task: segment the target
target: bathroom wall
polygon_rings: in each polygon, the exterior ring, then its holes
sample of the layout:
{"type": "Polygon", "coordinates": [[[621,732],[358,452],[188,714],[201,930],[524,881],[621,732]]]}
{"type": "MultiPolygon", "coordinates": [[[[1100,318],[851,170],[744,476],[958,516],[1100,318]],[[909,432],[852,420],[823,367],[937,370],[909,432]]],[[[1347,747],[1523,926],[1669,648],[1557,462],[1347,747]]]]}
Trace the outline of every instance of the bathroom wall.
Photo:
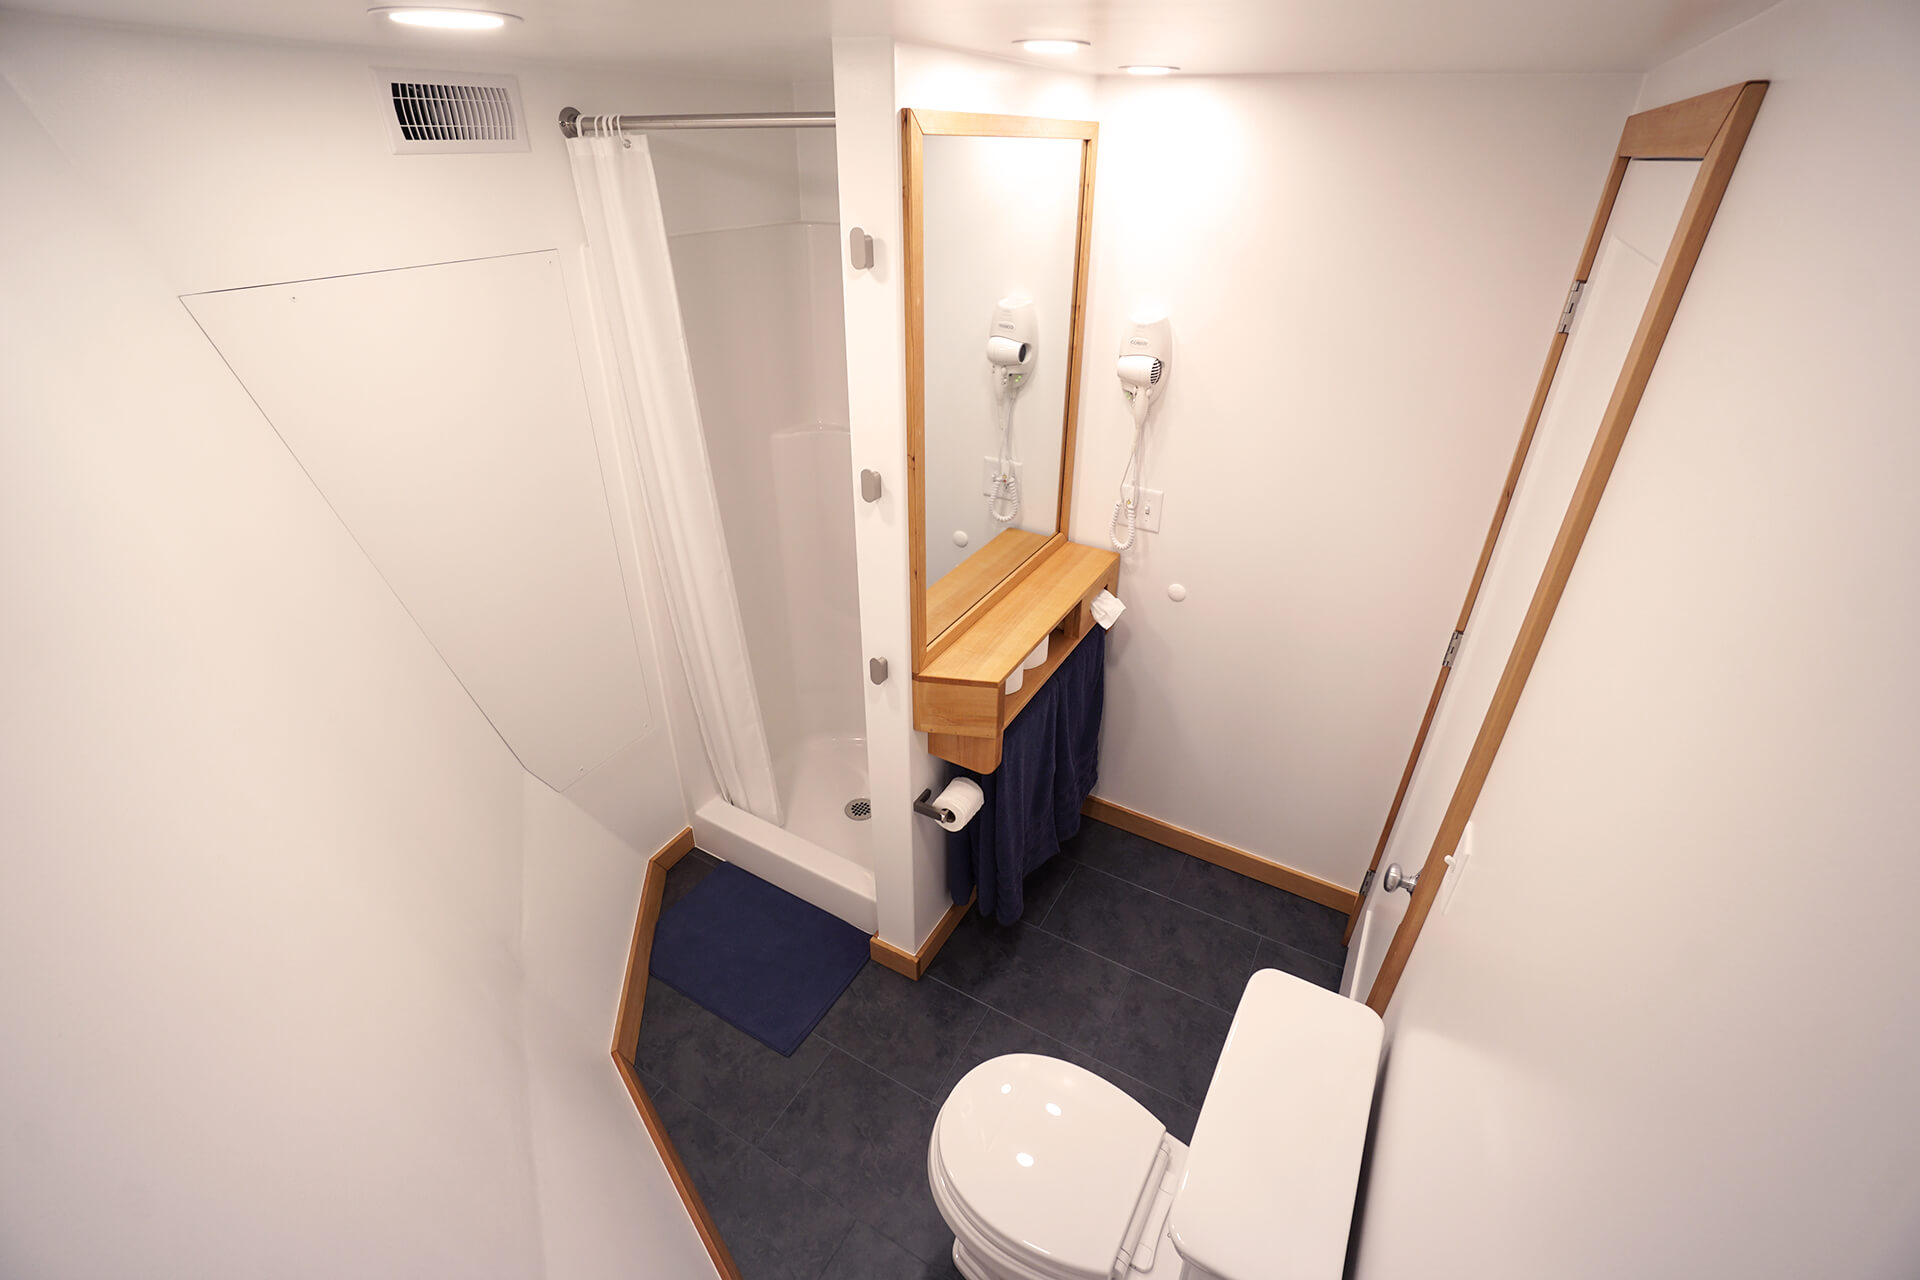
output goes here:
{"type": "Polygon", "coordinates": [[[892,675],[883,685],[865,685],[879,935],[899,947],[915,950],[948,908],[944,875],[944,833],[911,813],[910,801],[922,788],[942,786],[952,767],[925,753],[925,739],[912,728],[906,492],[906,442],[899,110],[902,106],[1090,119],[1095,92],[1092,77],[1052,73],[1003,61],[901,44],[882,37],[847,37],[833,40],[841,246],[855,226],[875,238],[875,267],[855,272],[842,256],[853,469],[873,468],[882,474],[885,494],[876,504],[859,503],[855,518],[863,655],[886,658],[892,675]]]}
{"type": "Polygon", "coordinates": [[[1135,307],[1164,306],[1172,319],[1175,358],[1146,437],[1146,486],[1165,491],[1161,532],[1141,535],[1123,560],[1121,597],[1131,606],[1112,636],[1098,795],[1344,886],[1356,887],[1367,866],[1467,587],[1636,78],[1623,76],[1387,76],[1103,79],[1094,265],[1071,537],[1103,547],[1133,429],[1112,368],[1124,323],[1135,307]]]}
{"type": "MultiPolygon", "coordinates": [[[[561,137],[546,126],[564,105],[619,103],[622,111],[785,109],[792,104],[792,86],[765,82],[700,80],[591,67],[465,65],[518,74],[529,130],[530,151],[478,156],[391,156],[367,68],[394,62],[392,51],[327,50],[268,42],[216,39],[19,17],[0,63],[100,197],[149,246],[171,292],[181,294],[558,247],[577,304],[581,231],[561,137]],[[153,119],[138,148],[90,121],[153,119]]],[[[713,786],[677,663],[656,664],[653,654],[673,652],[637,488],[614,477],[609,506],[623,544],[623,571],[644,653],[652,721],[628,748],[567,791],[636,846],[654,848],[683,822],[681,785],[696,804],[713,786]]],[[[779,133],[738,132],[660,137],[654,145],[669,231],[677,235],[792,219],[796,210],[795,142],[779,133]]],[[[603,466],[610,475],[632,455],[606,413],[592,350],[581,351],[603,466]]],[[[460,67],[460,59],[422,57],[409,65],[460,67]]]]}
{"type": "MultiPolygon", "coordinates": [[[[13,621],[0,635],[8,702],[0,724],[7,893],[0,897],[0,1006],[11,1046],[0,1105],[0,1270],[10,1275],[187,1274],[710,1275],[709,1263],[605,1053],[646,855],[686,822],[666,719],[656,714],[616,786],[563,799],[527,777],[175,298],[186,292],[543,249],[576,254],[581,239],[559,137],[541,127],[569,99],[588,109],[689,110],[786,106],[791,88],[545,66],[518,67],[534,144],[526,154],[390,157],[366,71],[379,55],[5,17],[0,19],[1,271],[0,583],[13,621]],[[579,812],[578,798],[621,828],[617,837],[579,812]]],[[[670,225],[691,230],[764,200],[792,203],[793,165],[742,137],[712,150],[661,148],[670,225]]],[[[659,670],[642,576],[636,618],[653,708],[674,705],[674,672],[659,670]]]]}
{"type": "MultiPolygon", "coordinates": [[[[1472,569],[1609,156],[1638,80],[1630,76],[1345,76],[1095,79],[900,44],[891,63],[857,41],[837,41],[844,224],[891,228],[873,273],[847,273],[848,329],[855,360],[855,463],[903,474],[904,392],[890,364],[900,359],[897,124],[871,105],[851,131],[845,92],[893,73],[891,104],[1099,119],[1101,130],[1086,357],[1070,537],[1102,546],[1132,430],[1111,369],[1124,320],[1136,306],[1162,304],[1174,315],[1175,371],[1148,437],[1148,485],[1167,490],[1162,532],[1143,535],[1124,561],[1122,595],[1132,608],[1112,637],[1099,795],[1340,884],[1356,886],[1366,866],[1472,569]],[[1177,581],[1190,593],[1177,607],[1165,593],[1177,581]],[[858,208],[848,190],[870,182],[858,208]]],[[[884,503],[860,514],[866,651],[905,656],[905,509],[884,503]]],[[[894,723],[911,744],[909,796],[947,776],[911,731],[905,683],[868,693],[869,724],[894,723]]],[[[924,935],[943,908],[936,841],[913,829],[922,868],[913,922],[889,926],[883,881],[882,935],[903,944],[924,935]]]]}
{"type": "Polygon", "coordinates": [[[1920,284],[1911,212],[1920,189],[1920,14],[1908,3],[1786,3],[1652,72],[1639,92],[1641,109],[1753,77],[1773,81],[1475,815],[1473,850],[1464,872],[1449,875],[1389,1011],[1390,1040],[1356,1273],[1360,1280],[1424,1277],[1907,1276],[1920,1256],[1912,1171],[1920,1161],[1912,1082],[1920,1071],[1920,962],[1903,893],[1920,706],[1911,642],[1920,621],[1920,517],[1911,492],[1919,470],[1920,332],[1910,301],[1920,284]]]}

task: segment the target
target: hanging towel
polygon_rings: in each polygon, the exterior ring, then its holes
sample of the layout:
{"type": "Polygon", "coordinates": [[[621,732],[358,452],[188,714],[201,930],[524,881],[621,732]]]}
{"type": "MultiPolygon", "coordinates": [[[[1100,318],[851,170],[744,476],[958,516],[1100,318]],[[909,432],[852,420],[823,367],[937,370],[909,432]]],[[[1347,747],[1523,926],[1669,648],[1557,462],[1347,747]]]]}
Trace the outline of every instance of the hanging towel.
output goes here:
{"type": "Polygon", "coordinates": [[[1006,925],[1018,920],[1024,909],[1024,879],[1054,855],[1079,830],[1081,806],[1097,782],[1098,747],[1104,697],[1104,629],[1094,628],[1004,732],[1001,766],[990,774],[963,773],[979,782],[986,801],[981,811],[967,827],[948,836],[949,891],[953,901],[961,904],[977,889],[980,912],[1006,925]]]}

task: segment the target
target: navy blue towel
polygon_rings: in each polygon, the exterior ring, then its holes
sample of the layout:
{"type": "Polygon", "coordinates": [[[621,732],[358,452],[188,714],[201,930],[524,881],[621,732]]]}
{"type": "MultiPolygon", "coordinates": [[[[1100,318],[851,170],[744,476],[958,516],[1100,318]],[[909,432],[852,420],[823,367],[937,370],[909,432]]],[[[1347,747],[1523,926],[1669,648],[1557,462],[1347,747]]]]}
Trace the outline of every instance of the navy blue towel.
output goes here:
{"type": "Polygon", "coordinates": [[[790,1057],[866,963],[870,949],[867,933],[730,864],[721,864],[659,918],[650,959],[650,973],[726,1021],[790,1057]]]}
{"type": "Polygon", "coordinates": [[[1081,807],[1097,781],[1099,736],[1104,700],[1104,629],[1095,626],[1004,732],[1001,765],[992,774],[963,773],[979,782],[986,800],[983,809],[966,828],[948,836],[949,893],[956,904],[977,888],[980,911],[1003,924],[1012,924],[1024,912],[1024,879],[1058,851],[1079,829],[1081,807]]]}

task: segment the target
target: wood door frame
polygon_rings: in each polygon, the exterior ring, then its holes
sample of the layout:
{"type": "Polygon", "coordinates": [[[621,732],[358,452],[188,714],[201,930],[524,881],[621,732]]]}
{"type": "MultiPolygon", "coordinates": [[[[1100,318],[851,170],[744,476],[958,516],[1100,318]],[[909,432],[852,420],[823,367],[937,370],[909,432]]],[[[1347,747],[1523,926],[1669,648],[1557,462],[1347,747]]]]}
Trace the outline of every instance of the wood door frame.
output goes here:
{"type": "MultiPolygon", "coordinates": [[[[1636,159],[1685,159],[1701,163],[1575,490],[1480,729],[1412,895],[1366,1001],[1384,1014],[1446,873],[1447,866],[1485,782],[1558,605],[1768,85],[1767,81],[1747,81],[1631,116],[1625,123],[1575,274],[1577,284],[1588,279],[1629,164],[1636,159]]],[[[1555,333],[1454,632],[1466,629],[1569,335],[1555,333]]],[[[1391,836],[1450,671],[1443,663],[1370,864],[1371,878],[1391,836]]]]}
{"type": "Polygon", "coordinates": [[[968,618],[981,616],[1064,538],[1069,521],[1090,266],[1091,225],[1099,127],[1095,122],[905,108],[901,109],[904,267],[910,602],[910,647],[913,675],[919,672],[963,631],[968,618]],[[1073,293],[1070,314],[1056,530],[1048,542],[935,637],[926,635],[925,426],[925,351],[924,138],[928,136],[966,136],[1070,139],[1082,142],[1073,293]]]}

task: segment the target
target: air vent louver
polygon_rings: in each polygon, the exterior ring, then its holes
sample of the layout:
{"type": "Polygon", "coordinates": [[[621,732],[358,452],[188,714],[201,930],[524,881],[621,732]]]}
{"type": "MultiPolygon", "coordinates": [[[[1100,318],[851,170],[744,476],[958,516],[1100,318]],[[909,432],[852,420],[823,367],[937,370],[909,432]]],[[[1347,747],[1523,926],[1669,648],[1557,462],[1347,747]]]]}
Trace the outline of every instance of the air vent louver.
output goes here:
{"type": "Polygon", "coordinates": [[[517,83],[512,77],[382,68],[374,72],[393,151],[401,153],[496,152],[528,149],[517,83]]]}

